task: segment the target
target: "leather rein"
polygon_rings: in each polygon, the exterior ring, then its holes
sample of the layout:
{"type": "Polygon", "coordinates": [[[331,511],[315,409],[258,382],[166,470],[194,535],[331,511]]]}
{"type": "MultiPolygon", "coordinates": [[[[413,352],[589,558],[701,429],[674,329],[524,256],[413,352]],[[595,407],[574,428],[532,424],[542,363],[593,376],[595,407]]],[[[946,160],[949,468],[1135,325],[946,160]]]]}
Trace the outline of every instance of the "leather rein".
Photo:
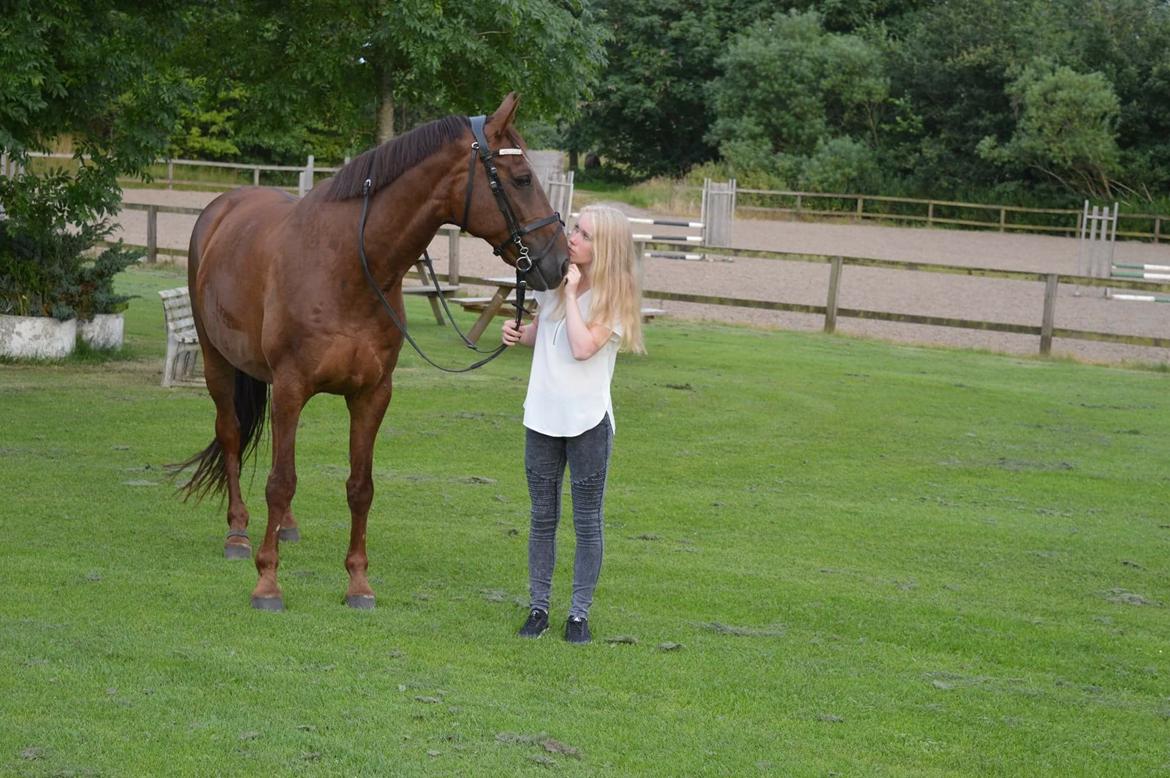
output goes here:
{"type": "MultiPolygon", "coordinates": [[[[475,163],[478,158],[483,164],[493,196],[509,230],[509,238],[497,246],[493,246],[493,253],[501,257],[509,244],[517,246],[516,273],[516,325],[521,325],[524,308],[526,285],[522,275],[535,267],[528,247],[524,242],[524,236],[554,222],[564,223],[558,213],[522,225],[517,218],[500,180],[498,171],[492,157],[523,154],[520,149],[501,149],[497,152],[492,151],[484,133],[485,115],[469,118],[474,139],[471,149],[463,217],[459,226],[465,231],[471,203],[475,178],[475,163]]],[[[406,326],[386,299],[370,270],[364,243],[364,235],[372,187],[371,171],[373,160],[371,156],[363,186],[363,202],[359,226],[359,254],[366,279],[395,325],[422,359],[439,370],[451,373],[463,373],[479,368],[499,356],[508,346],[502,343],[490,352],[484,352],[466,337],[455,322],[441,289],[428,253],[424,251],[423,260],[447,318],[466,346],[486,357],[464,368],[448,368],[438,364],[426,355],[408,331],[406,326]]]]}

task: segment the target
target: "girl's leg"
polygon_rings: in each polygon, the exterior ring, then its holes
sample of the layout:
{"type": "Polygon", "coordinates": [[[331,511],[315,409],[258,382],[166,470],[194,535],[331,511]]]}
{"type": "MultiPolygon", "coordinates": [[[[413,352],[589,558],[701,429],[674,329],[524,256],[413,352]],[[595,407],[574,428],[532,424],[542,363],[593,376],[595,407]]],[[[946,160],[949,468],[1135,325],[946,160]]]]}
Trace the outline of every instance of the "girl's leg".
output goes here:
{"type": "Polygon", "coordinates": [[[553,572],[556,555],[556,531],[561,512],[561,491],[566,462],[565,439],[550,437],[526,428],[525,467],[531,503],[531,520],[528,555],[529,569],[530,607],[548,612],[553,572]]]}
{"type": "Polygon", "coordinates": [[[609,459],[612,451],[612,427],[607,414],[596,427],[574,438],[568,439],[567,456],[570,469],[576,547],[570,617],[587,618],[600,572],[604,547],[603,533],[604,525],[603,509],[609,459]]]}

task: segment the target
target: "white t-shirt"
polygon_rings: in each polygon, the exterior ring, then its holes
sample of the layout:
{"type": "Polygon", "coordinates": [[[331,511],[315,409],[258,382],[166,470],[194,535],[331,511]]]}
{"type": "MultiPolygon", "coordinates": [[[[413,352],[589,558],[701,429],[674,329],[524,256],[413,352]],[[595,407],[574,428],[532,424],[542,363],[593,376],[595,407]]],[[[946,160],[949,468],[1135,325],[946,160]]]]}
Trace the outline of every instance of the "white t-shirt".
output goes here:
{"type": "MultiPolygon", "coordinates": [[[[538,326],[528,390],[524,405],[524,426],[537,432],[554,437],[574,437],[595,427],[608,412],[612,427],[616,432],[610,388],[620,342],[621,328],[618,322],[612,323],[613,333],[608,341],[586,361],[573,358],[563,311],[558,311],[557,291],[534,292],[538,306],[538,326]]],[[[590,323],[591,289],[578,296],[577,302],[584,321],[590,323]]]]}

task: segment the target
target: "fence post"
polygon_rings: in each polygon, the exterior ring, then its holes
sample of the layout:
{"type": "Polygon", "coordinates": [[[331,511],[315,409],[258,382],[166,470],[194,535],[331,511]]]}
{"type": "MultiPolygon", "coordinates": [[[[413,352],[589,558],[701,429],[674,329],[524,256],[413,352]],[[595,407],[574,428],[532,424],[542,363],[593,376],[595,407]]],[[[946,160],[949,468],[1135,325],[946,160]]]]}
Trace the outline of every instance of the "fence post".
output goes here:
{"type": "Polygon", "coordinates": [[[1046,275],[1046,281],[1043,313],[1042,317],[1040,347],[1040,354],[1045,356],[1050,355],[1053,337],[1054,319],[1058,285],[1058,274],[1051,273],[1046,275]]]}
{"type": "Polygon", "coordinates": [[[934,202],[932,201],[928,203],[928,209],[927,220],[928,226],[933,226],[934,210],[934,202]]]}
{"type": "Polygon", "coordinates": [[[147,262],[153,264],[157,263],[157,223],[158,205],[149,205],[147,209],[147,262]]]}
{"type": "Polygon", "coordinates": [[[1156,244],[1160,241],[1161,235],[1161,217],[1155,217],[1155,221],[1154,238],[1156,244]]]}
{"type": "Polygon", "coordinates": [[[644,277],[645,279],[646,243],[641,241],[635,241],[635,251],[634,255],[636,267],[636,276],[638,280],[638,285],[640,289],[645,289],[644,277]]]}
{"type": "Polygon", "coordinates": [[[843,264],[841,256],[832,256],[830,264],[830,274],[824,328],[825,334],[834,334],[836,326],[838,303],[838,295],[843,264]]]}
{"type": "Polygon", "coordinates": [[[864,196],[858,196],[858,199],[856,213],[856,221],[859,223],[863,221],[863,212],[864,196]]]}
{"type": "Polygon", "coordinates": [[[1001,207],[1000,212],[1000,218],[999,222],[1000,226],[1000,232],[1004,232],[1006,223],[1006,208],[1001,207]]]}
{"type": "Polygon", "coordinates": [[[253,186],[259,187],[260,168],[258,166],[253,168],[253,186]]]}
{"type": "Polygon", "coordinates": [[[701,218],[703,226],[702,244],[707,246],[728,247],[732,245],[732,228],[734,217],[736,186],[736,179],[731,179],[724,184],[705,179],[702,199],[701,218]]]}
{"type": "Polygon", "coordinates": [[[550,204],[554,211],[566,217],[572,212],[572,202],[574,191],[574,171],[570,170],[566,172],[550,171],[548,175],[548,179],[544,186],[550,204]]]}
{"type": "Polygon", "coordinates": [[[173,190],[174,170],[174,164],[172,159],[168,159],[167,164],[167,190],[173,190]]]}
{"type": "Polygon", "coordinates": [[[448,265],[448,283],[452,285],[458,285],[460,272],[459,268],[460,252],[460,230],[453,227],[448,230],[448,254],[449,258],[448,265]]]}
{"type": "Polygon", "coordinates": [[[799,221],[801,216],[802,204],[802,197],[801,193],[796,195],[795,210],[795,216],[797,221],[799,221]]]}
{"type": "Polygon", "coordinates": [[[310,154],[307,158],[307,163],[305,168],[300,174],[298,184],[298,197],[303,197],[305,193],[313,188],[314,164],[314,156],[310,154]]]}

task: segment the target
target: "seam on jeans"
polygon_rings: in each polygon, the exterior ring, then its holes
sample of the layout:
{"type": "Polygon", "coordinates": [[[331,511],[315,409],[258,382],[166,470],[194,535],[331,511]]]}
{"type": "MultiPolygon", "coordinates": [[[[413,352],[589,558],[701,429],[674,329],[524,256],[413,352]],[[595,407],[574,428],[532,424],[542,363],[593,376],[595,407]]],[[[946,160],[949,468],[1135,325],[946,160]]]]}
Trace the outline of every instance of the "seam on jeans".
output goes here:
{"type": "Polygon", "coordinates": [[[597,483],[604,485],[607,473],[607,468],[604,464],[599,471],[579,479],[571,479],[572,486],[578,487],[591,485],[597,483]]]}
{"type": "Polygon", "coordinates": [[[541,472],[526,466],[526,475],[530,478],[534,478],[541,481],[553,483],[558,481],[559,477],[556,475],[547,475],[541,472]]]}

